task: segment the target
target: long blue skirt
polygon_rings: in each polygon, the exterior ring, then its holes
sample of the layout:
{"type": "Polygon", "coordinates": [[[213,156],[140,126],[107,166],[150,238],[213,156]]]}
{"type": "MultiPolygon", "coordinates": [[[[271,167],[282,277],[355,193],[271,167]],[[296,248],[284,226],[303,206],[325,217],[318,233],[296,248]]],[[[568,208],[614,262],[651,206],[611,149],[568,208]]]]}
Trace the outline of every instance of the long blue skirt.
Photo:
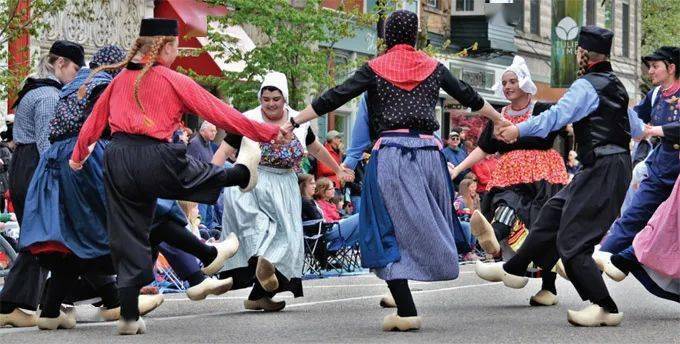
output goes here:
{"type": "Polygon", "coordinates": [[[77,139],[75,137],[53,143],[49,149],[43,154],[29,186],[24,213],[24,219],[21,230],[20,247],[25,248],[37,243],[52,241],[63,244],[81,259],[91,259],[110,254],[108,235],[106,227],[106,205],[103,180],[103,165],[104,143],[97,142],[93,151],[81,170],[77,172],[71,170],[68,163],[77,139]]]}
{"type": "Polygon", "coordinates": [[[459,273],[458,255],[453,231],[460,231],[460,225],[453,213],[449,175],[443,167],[441,154],[434,139],[426,139],[410,137],[383,137],[377,161],[377,183],[387,211],[393,225],[400,258],[384,267],[375,269],[376,275],[383,280],[402,279],[424,281],[433,281],[457,279],[459,273]]]}

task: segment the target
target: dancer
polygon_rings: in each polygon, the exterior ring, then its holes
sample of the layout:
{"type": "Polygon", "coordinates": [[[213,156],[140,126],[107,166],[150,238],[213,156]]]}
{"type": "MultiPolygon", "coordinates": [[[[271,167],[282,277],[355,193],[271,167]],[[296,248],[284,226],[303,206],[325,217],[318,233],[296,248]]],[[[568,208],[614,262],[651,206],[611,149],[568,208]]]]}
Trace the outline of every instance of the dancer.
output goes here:
{"type": "MultiPolygon", "coordinates": [[[[21,228],[23,224],[24,206],[30,182],[42,154],[49,148],[49,123],[54,115],[55,107],[59,98],[59,90],[73,79],[78,71],[84,64],[84,51],[82,46],[68,41],[55,41],[51,47],[48,54],[41,59],[37,67],[37,73],[26,80],[15,103],[16,111],[13,133],[14,139],[17,144],[9,174],[9,186],[17,220],[21,228]]],[[[36,311],[47,272],[41,268],[36,259],[27,250],[19,253],[5,281],[0,298],[0,327],[7,325],[18,327],[35,326],[37,317],[21,310],[36,311]]]]}
{"type": "Polygon", "coordinates": [[[439,96],[440,87],[463,104],[500,124],[502,120],[499,114],[467,84],[454,78],[445,66],[415,49],[418,27],[418,16],[412,12],[400,10],[391,14],[385,24],[386,53],[362,66],[344,83],[326,92],[287,124],[285,129],[290,131],[312,119],[336,109],[366,90],[370,115],[368,129],[371,139],[378,139],[368,164],[362,192],[360,218],[362,266],[374,269],[379,278],[386,280],[397,306],[397,314],[388,315],[383,321],[383,330],[415,330],[421,326],[407,280],[432,281],[455,279],[458,275],[457,253],[453,231],[461,232],[460,225],[452,212],[452,186],[441,149],[441,143],[432,134],[439,127],[433,111],[439,96]]]}
{"type": "MultiPolygon", "coordinates": [[[[236,185],[247,191],[253,188],[257,179],[256,165],[259,159],[259,149],[252,141],[244,140],[241,156],[234,168],[226,169],[199,162],[186,155],[186,146],[169,143],[183,112],[188,111],[204,116],[213,123],[229,132],[236,132],[260,141],[269,141],[282,137],[278,127],[251,121],[213,96],[189,78],[169,69],[178,54],[178,25],[176,20],[155,18],[142,20],[140,34],[124,62],[126,67],[111,83],[100,97],[80,131],[70,162],[71,169],[81,170],[88,155],[88,146],[98,141],[108,123],[112,133],[112,139],[104,154],[104,176],[107,201],[107,223],[112,256],[118,275],[118,283],[121,305],[121,319],[118,323],[118,334],[137,334],[146,331],[145,323],[139,316],[137,301],[140,288],[153,280],[149,231],[157,198],[181,199],[204,203],[215,203],[222,187],[236,185]]],[[[235,245],[217,255],[212,264],[204,268],[205,272],[222,265],[236,249],[235,245]]]]}
{"type": "MultiPolygon", "coordinates": [[[[678,99],[680,95],[680,49],[676,47],[661,47],[651,55],[643,57],[643,61],[649,68],[649,76],[657,87],[649,92],[645,98],[633,109],[644,122],[650,122],[654,128],[647,131],[661,138],[661,142],[652,152],[645,162],[647,169],[647,177],[640,182],[638,190],[634,194],[629,206],[611,227],[609,234],[603,242],[600,251],[617,254],[629,248],[635,236],[647,223],[654,212],[661,202],[667,199],[680,172],[680,141],[677,137],[680,106],[678,99]]],[[[621,269],[626,270],[627,261],[622,260],[623,256],[613,257],[611,262],[607,261],[608,256],[604,255],[605,269],[609,276],[616,275],[615,279],[622,279],[621,269]]],[[[634,256],[630,252],[624,255],[634,260],[634,256]]]]}
{"type": "MultiPolygon", "coordinates": [[[[488,192],[483,205],[487,214],[494,218],[490,224],[481,211],[475,211],[470,221],[472,233],[478,238],[481,246],[487,253],[497,256],[501,254],[508,260],[520,246],[530,230],[530,224],[537,218],[540,208],[567,183],[568,177],[564,163],[559,153],[552,148],[557,131],[550,133],[546,138],[534,137],[523,137],[513,144],[507,144],[494,138],[492,124],[488,123],[481,134],[478,143],[478,147],[463,161],[452,170],[452,179],[491,154],[500,153],[498,164],[487,187],[488,192]],[[502,251],[499,242],[503,242],[502,251]]],[[[501,114],[513,124],[521,123],[548,109],[549,104],[532,101],[531,97],[538,92],[523,57],[515,56],[512,65],[505,70],[496,86],[511,103],[502,109],[501,114]]],[[[557,275],[547,269],[540,273],[543,284],[540,291],[530,299],[530,304],[536,306],[543,305],[548,306],[557,304],[555,281],[557,275]]],[[[477,267],[485,263],[478,261],[477,267]]]]}
{"type": "MultiPolygon", "coordinates": [[[[285,301],[273,301],[272,297],[278,292],[289,291],[296,297],[303,296],[301,279],[304,258],[303,235],[301,213],[301,198],[296,173],[306,147],[310,154],[333,170],[340,179],[349,180],[354,173],[340,167],[327,150],[316,138],[308,124],[295,130],[293,140],[284,144],[260,143],[263,153],[259,168],[259,183],[251,192],[243,193],[234,188],[226,188],[224,192],[223,237],[230,234],[238,237],[242,247],[226,265],[221,277],[234,277],[234,288],[254,287],[243,306],[249,310],[281,311],[285,306],[285,301]]],[[[279,125],[286,123],[298,113],[288,106],[288,86],[286,76],[278,71],[266,74],[257,95],[261,105],[243,114],[252,120],[264,123],[279,125]]],[[[213,158],[213,164],[221,166],[240,144],[241,137],[228,134],[213,158]]]]}
{"type": "Polygon", "coordinates": [[[547,137],[550,132],[557,130],[570,123],[574,123],[574,131],[583,168],[568,185],[547,201],[532,225],[528,236],[515,255],[503,265],[497,264],[486,265],[483,273],[510,285],[526,283],[525,272],[532,261],[544,270],[551,269],[561,257],[566,273],[583,300],[591,301],[591,305],[580,311],[568,310],[568,321],[575,326],[615,326],[621,323],[623,317],[607,290],[599,270],[591,256],[595,246],[604,235],[608,226],[615,218],[623,200],[630,177],[631,165],[629,147],[632,129],[634,136],[639,136],[643,126],[634,115],[627,115],[628,95],[623,85],[613,73],[609,57],[613,35],[612,31],[594,26],[584,26],[579,33],[577,54],[580,66],[580,78],[575,81],[564,96],[551,108],[518,124],[500,128],[500,136],[507,142],[514,142],[520,137],[532,136],[547,137]]]}
{"type": "MultiPolygon", "coordinates": [[[[105,227],[106,219],[102,166],[105,141],[98,141],[93,147],[90,160],[78,174],[69,169],[68,160],[72,153],[78,132],[97,99],[121,68],[113,69],[105,70],[82,68],[71,82],[62,89],[54,118],[50,121],[50,147],[42,156],[30,185],[24,214],[23,235],[20,239],[20,245],[40,258],[40,263],[51,271],[52,276],[37,326],[42,329],[71,328],[75,326],[75,312],[64,313],[59,311],[60,304],[71,293],[79,275],[91,282],[102,298],[104,307],[99,310],[103,319],[117,321],[120,311],[116,285],[106,277],[115,273],[110,257],[108,234],[105,227]]],[[[155,247],[162,241],[167,241],[197,254],[207,265],[218,255],[218,248],[203,245],[190,235],[186,235],[184,216],[179,208],[170,201],[159,201],[151,230],[151,245],[155,247]]],[[[106,46],[95,53],[90,64],[90,68],[121,63],[125,58],[125,52],[117,46],[106,46]]],[[[140,297],[140,313],[145,314],[159,306],[163,301],[162,295],[140,297]]],[[[202,279],[186,292],[191,298],[204,292],[210,283],[229,285],[230,281],[206,282],[202,279]]]]}

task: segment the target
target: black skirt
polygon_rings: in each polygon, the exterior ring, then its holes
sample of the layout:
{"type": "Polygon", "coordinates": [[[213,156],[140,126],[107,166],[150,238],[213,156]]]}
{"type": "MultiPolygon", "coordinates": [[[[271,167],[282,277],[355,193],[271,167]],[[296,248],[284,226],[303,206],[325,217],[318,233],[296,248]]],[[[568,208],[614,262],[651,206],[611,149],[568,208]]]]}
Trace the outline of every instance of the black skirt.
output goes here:
{"type": "Polygon", "coordinates": [[[9,172],[9,184],[11,199],[19,225],[21,226],[23,218],[23,213],[26,197],[31,180],[40,160],[40,156],[36,144],[18,144],[14,153],[9,172]]]}

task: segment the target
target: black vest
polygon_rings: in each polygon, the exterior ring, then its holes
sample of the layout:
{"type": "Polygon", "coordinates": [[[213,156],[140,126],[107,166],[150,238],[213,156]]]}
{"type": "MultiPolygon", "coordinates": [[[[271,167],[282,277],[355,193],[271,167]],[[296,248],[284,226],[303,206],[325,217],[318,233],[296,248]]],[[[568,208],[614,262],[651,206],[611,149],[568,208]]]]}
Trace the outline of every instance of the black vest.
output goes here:
{"type": "Polygon", "coordinates": [[[596,148],[610,145],[617,146],[629,151],[630,135],[630,128],[627,111],[629,100],[626,89],[613,73],[610,62],[606,61],[593,65],[582,78],[589,82],[597,92],[599,99],[599,105],[596,110],[577,122],[573,124],[577,151],[579,158],[584,165],[593,164],[597,156],[596,148]]]}

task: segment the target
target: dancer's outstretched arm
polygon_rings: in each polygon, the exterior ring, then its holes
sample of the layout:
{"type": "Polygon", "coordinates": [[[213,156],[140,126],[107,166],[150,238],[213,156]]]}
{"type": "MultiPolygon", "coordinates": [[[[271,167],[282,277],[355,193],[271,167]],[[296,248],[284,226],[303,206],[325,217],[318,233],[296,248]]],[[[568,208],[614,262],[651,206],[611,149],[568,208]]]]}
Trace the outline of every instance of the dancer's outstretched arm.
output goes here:
{"type": "Polygon", "coordinates": [[[484,159],[488,154],[484,152],[481,148],[477,147],[469,154],[467,158],[464,159],[461,163],[450,170],[451,174],[451,179],[455,179],[462,171],[469,169],[478,162],[484,159]]]}

